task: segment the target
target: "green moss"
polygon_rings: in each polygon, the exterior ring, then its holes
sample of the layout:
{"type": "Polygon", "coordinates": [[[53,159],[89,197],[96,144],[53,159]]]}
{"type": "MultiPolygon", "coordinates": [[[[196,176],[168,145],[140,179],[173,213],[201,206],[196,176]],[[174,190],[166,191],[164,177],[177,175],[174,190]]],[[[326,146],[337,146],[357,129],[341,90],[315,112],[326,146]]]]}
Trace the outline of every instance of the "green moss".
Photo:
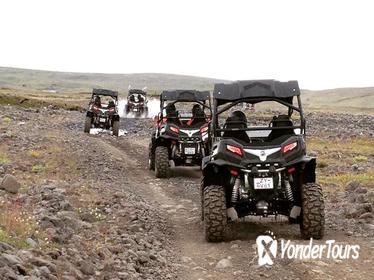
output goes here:
{"type": "Polygon", "coordinates": [[[6,164],[10,163],[10,161],[8,157],[6,157],[8,156],[2,153],[0,153],[0,164],[6,164]]]}
{"type": "Polygon", "coordinates": [[[41,164],[39,164],[32,166],[31,172],[32,171],[34,173],[41,173],[46,171],[46,166],[41,164]]]}
{"type": "Polygon", "coordinates": [[[5,116],[7,117],[3,117],[2,122],[6,124],[10,124],[13,120],[9,117],[5,116]]]}
{"type": "Polygon", "coordinates": [[[369,159],[365,156],[360,155],[355,157],[354,156],[354,161],[359,162],[367,162],[368,160],[369,159]]]}

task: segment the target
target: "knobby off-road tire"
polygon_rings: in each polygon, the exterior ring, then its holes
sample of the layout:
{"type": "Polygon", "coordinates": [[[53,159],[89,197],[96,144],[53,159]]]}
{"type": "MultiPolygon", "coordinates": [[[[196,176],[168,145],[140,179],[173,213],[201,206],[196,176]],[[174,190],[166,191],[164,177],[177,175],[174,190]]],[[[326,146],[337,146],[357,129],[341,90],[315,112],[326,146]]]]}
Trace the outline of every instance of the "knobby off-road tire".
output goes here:
{"type": "Polygon", "coordinates": [[[204,182],[204,177],[203,177],[200,184],[200,193],[201,209],[201,221],[204,221],[204,187],[205,189],[204,182]]]}
{"type": "Polygon", "coordinates": [[[152,152],[152,143],[150,143],[149,146],[148,150],[149,152],[149,159],[148,157],[149,163],[149,170],[155,170],[155,153],[152,152]]]}
{"type": "Polygon", "coordinates": [[[224,188],[221,186],[215,185],[205,187],[204,192],[203,202],[204,202],[203,208],[204,218],[204,225],[205,237],[208,242],[219,242],[224,240],[227,226],[227,214],[225,192],[224,188]]]}
{"type": "Polygon", "coordinates": [[[86,116],[84,130],[85,133],[90,133],[90,131],[92,124],[92,118],[88,116],[86,116]]]}
{"type": "Polygon", "coordinates": [[[301,193],[302,203],[302,207],[300,227],[302,238],[307,239],[313,238],[316,239],[321,239],[324,234],[325,219],[324,206],[324,202],[323,195],[321,187],[317,184],[313,183],[308,183],[303,185],[302,186],[301,193]]]}
{"type": "Polygon", "coordinates": [[[157,146],[155,152],[155,176],[158,178],[166,178],[168,174],[169,168],[169,161],[168,148],[163,146],[157,146]]]}
{"type": "Polygon", "coordinates": [[[113,131],[113,135],[118,137],[119,135],[119,121],[113,121],[113,129],[112,127],[113,131]]]}

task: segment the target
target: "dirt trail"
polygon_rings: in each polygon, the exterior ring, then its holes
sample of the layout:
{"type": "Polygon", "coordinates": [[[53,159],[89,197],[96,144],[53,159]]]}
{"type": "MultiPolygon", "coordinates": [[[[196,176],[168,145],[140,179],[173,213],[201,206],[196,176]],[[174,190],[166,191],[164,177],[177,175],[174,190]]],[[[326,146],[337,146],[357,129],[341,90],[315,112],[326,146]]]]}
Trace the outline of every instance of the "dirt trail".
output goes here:
{"type": "MultiPolygon", "coordinates": [[[[109,144],[119,150],[119,154],[124,158],[125,173],[129,180],[134,182],[145,198],[159,205],[167,216],[176,232],[175,237],[175,242],[180,258],[181,267],[180,272],[180,279],[261,279],[265,278],[280,279],[349,279],[353,277],[360,279],[370,279],[374,269],[368,269],[366,262],[359,261],[336,261],[327,259],[314,261],[302,260],[279,260],[271,267],[258,267],[255,243],[256,237],[267,230],[274,232],[277,237],[294,240],[298,243],[306,244],[299,236],[299,230],[297,225],[289,225],[285,220],[281,221],[255,219],[251,219],[232,225],[233,232],[237,234],[231,237],[231,241],[220,243],[208,243],[204,240],[200,218],[199,186],[201,173],[197,170],[187,170],[187,177],[182,168],[173,171],[173,177],[166,179],[155,179],[153,172],[148,171],[147,164],[147,149],[148,139],[138,137],[126,139],[105,139],[105,145],[109,144]],[[224,259],[229,260],[229,265],[224,268],[217,268],[217,263],[224,259]]],[[[325,240],[334,239],[340,242],[352,244],[361,244],[361,260],[373,260],[374,241],[370,239],[349,238],[336,232],[327,231],[325,240]]]]}
{"type": "MultiPolygon", "coordinates": [[[[52,233],[50,239],[59,238],[57,250],[59,257],[48,249],[43,251],[36,251],[30,247],[27,251],[11,247],[0,246],[0,270],[19,275],[20,270],[9,262],[9,255],[20,257],[23,265],[31,268],[26,271],[28,277],[38,276],[38,279],[53,279],[53,276],[39,277],[41,269],[30,261],[29,255],[44,259],[52,269],[58,267],[54,275],[59,279],[171,279],[194,279],[373,279],[374,243],[372,225],[358,217],[347,217],[346,209],[351,214],[369,204],[364,202],[374,193],[369,184],[352,191],[343,190],[333,186],[325,187],[331,192],[326,192],[326,235],[323,241],[313,241],[318,245],[332,239],[343,244],[360,244],[360,259],[336,261],[324,258],[317,260],[290,260],[277,258],[272,267],[258,267],[255,242],[257,236],[268,230],[273,232],[278,239],[292,240],[294,244],[309,244],[300,238],[298,225],[290,225],[283,219],[278,220],[253,218],[233,224],[230,239],[221,243],[208,243],[204,240],[200,213],[200,202],[199,187],[201,174],[199,170],[191,168],[175,168],[171,177],[166,179],[156,179],[153,172],[148,170],[147,155],[149,136],[155,128],[149,119],[122,120],[121,124],[128,134],[117,138],[105,133],[89,135],[83,133],[83,113],[46,108],[39,110],[18,109],[2,106],[1,131],[3,161],[0,165],[0,174],[11,173],[26,187],[17,197],[0,189],[0,195],[6,201],[21,201],[23,209],[37,221],[49,219],[60,223],[42,225],[41,229],[52,233]],[[60,230],[72,233],[61,240],[60,230]],[[5,249],[8,259],[1,256],[5,249]],[[225,268],[219,268],[216,264],[224,264],[225,268]],[[90,243],[81,242],[89,237],[90,243]],[[62,205],[70,207],[68,212],[62,205]]],[[[341,116],[330,115],[331,119],[312,114],[314,131],[309,130],[317,140],[340,137],[342,128],[335,128],[341,116]],[[330,124],[324,137],[316,132],[330,124]]],[[[364,134],[371,135],[373,119],[365,116],[354,120],[349,116],[346,127],[347,137],[364,134]]],[[[349,172],[351,168],[350,158],[361,153],[352,154],[342,150],[343,158],[331,158],[322,174],[334,171],[349,172]],[[335,166],[338,161],[342,164],[337,170],[335,166]]],[[[372,168],[373,160],[372,155],[362,148],[362,154],[368,154],[367,161],[358,163],[357,170],[348,174],[360,174],[372,168]]],[[[333,152],[326,147],[325,160],[329,158],[333,152]]],[[[0,279],[7,279],[2,271],[0,279]]],[[[365,213],[367,217],[373,214],[365,213]]]]}

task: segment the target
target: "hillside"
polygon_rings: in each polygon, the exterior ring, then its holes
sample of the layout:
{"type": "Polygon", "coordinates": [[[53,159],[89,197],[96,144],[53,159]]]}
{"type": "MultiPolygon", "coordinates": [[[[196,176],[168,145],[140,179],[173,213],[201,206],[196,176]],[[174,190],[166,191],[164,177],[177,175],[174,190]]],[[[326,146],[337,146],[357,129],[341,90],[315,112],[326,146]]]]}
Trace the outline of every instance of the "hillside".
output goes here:
{"type": "Polygon", "coordinates": [[[303,90],[302,98],[305,106],[312,108],[343,110],[344,109],[351,111],[360,111],[368,113],[374,113],[374,87],[368,87],[366,88],[344,88],[332,89],[317,91],[303,90]]]}
{"type": "Polygon", "coordinates": [[[98,87],[109,88],[121,91],[126,91],[129,85],[141,88],[147,86],[150,91],[159,91],[163,89],[171,89],[175,88],[188,89],[211,89],[214,83],[222,80],[208,78],[189,76],[170,74],[146,73],[138,74],[111,74],[89,73],[81,73],[59,72],[34,70],[0,67],[0,87],[21,89],[44,90],[55,90],[59,92],[85,92],[89,91],[94,87],[98,87]]]}
{"type": "MultiPolygon", "coordinates": [[[[184,89],[189,89],[212,90],[214,83],[225,81],[217,79],[200,77],[169,74],[148,73],[136,74],[111,74],[89,73],[76,73],[45,71],[0,67],[0,93],[14,96],[15,94],[29,97],[33,96],[45,100],[52,98],[57,98],[72,102],[78,101],[73,93],[82,92],[90,92],[93,87],[109,88],[119,90],[121,94],[127,92],[129,84],[135,87],[142,87],[147,86],[149,94],[158,94],[161,90],[177,88],[184,89]],[[57,96],[54,94],[49,94],[49,91],[61,93],[57,96]]],[[[305,108],[309,110],[326,111],[333,111],[363,113],[374,114],[374,87],[366,88],[340,88],[316,91],[308,90],[302,90],[302,97],[305,108]]],[[[78,100],[83,103],[87,101],[78,100]]]]}

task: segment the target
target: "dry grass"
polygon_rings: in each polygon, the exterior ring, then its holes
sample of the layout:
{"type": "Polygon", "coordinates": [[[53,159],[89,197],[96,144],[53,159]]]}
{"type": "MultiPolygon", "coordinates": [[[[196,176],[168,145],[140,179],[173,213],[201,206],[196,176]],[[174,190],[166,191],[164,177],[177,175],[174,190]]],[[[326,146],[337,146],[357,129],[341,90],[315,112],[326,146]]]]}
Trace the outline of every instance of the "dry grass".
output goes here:
{"type": "Polygon", "coordinates": [[[356,138],[349,140],[345,140],[343,141],[339,139],[333,139],[335,140],[330,139],[310,138],[308,141],[308,149],[315,151],[322,154],[325,153],[333,154],[334,153],[341,153],[361,155],[374,156],[374,140],[369,138],[356,138]]]}
{"type": "Polygon", "coordinates": [[[43,148],[36,150],[31,150],[27,152],[28,159],[31,165],[30,170],[32,173],[39,174],[44,177],[51,178],[65,179],[73,176],[78,174],[76,160],[72,157],[68,157],[63,149],[56,143],[46,143],[47,145],[43,148]]]}
{"type": "Polygon", "coordinates": [[[87,93],[83,96],[78,94],[74,95],[63,95],[63,94],[55,96],[41,92],[33,93],[29,91],[24,91],[11,89],[3,90],[0,89],[0,105],[10,105],[18,107],[29,108],[39,108],[43,107],[52,106],[58,108],[69,110],[78,110],[80,111],[84,109],[87,103],[88,97],[87,93]]]}
{"type": "Polygon", "coordinates": [[[22,248],[29,247],[25,239],[30,238],[41,240],[44,242],[48,241],[44,236],[39,230],[38,224],[32,216],[28,213],[23,210],[20,203],[14,202],[8,202],[0,201],[0,241],[8,243],[18,248],[22,248]]]}
{"type": "Polygon", "coordinates": [[[318,182],[325,186],[334,185],[344,188],[350,181],[357,181],[366,185],[371,185],[374,181],[374,166],[372,165],[374,153],[374,140],[369,138],[356,138],[348,140],[333,139],[310,138],[308,141],[308,149],[317,152],[317,178],[318,182]],[[364,166],[365,168],[359,172],[352,170],[352,164],[357,164],[360,166],[364,166]]]}
{"type": "Polygon", "coordinates": [[[12,161],[9,158],[7,150],[8,146],[3,144],[1,144],[0,147],[0,164],[8,164],[12,161]]]}
{"type": "Polygon", "coordinates": [[[333,175],[322,175],[318,176],[318,182],[323,185],[338,185],[341,187],[345,187],[349,182],[356,181],[361,183],[367,186],[373,186],[374,178],[374,173],[371,169],[371,171],[364,173],[354,174],[356,173],[349,173],[333,175]]]}
{"type": "Polygon", "coordinates": [[[29,156],[33,158],[37,158],[35,159],[40,158],[41,158],[41,152],[36,150],[31,150],[27,152],[28,156],[29,156]]]}

